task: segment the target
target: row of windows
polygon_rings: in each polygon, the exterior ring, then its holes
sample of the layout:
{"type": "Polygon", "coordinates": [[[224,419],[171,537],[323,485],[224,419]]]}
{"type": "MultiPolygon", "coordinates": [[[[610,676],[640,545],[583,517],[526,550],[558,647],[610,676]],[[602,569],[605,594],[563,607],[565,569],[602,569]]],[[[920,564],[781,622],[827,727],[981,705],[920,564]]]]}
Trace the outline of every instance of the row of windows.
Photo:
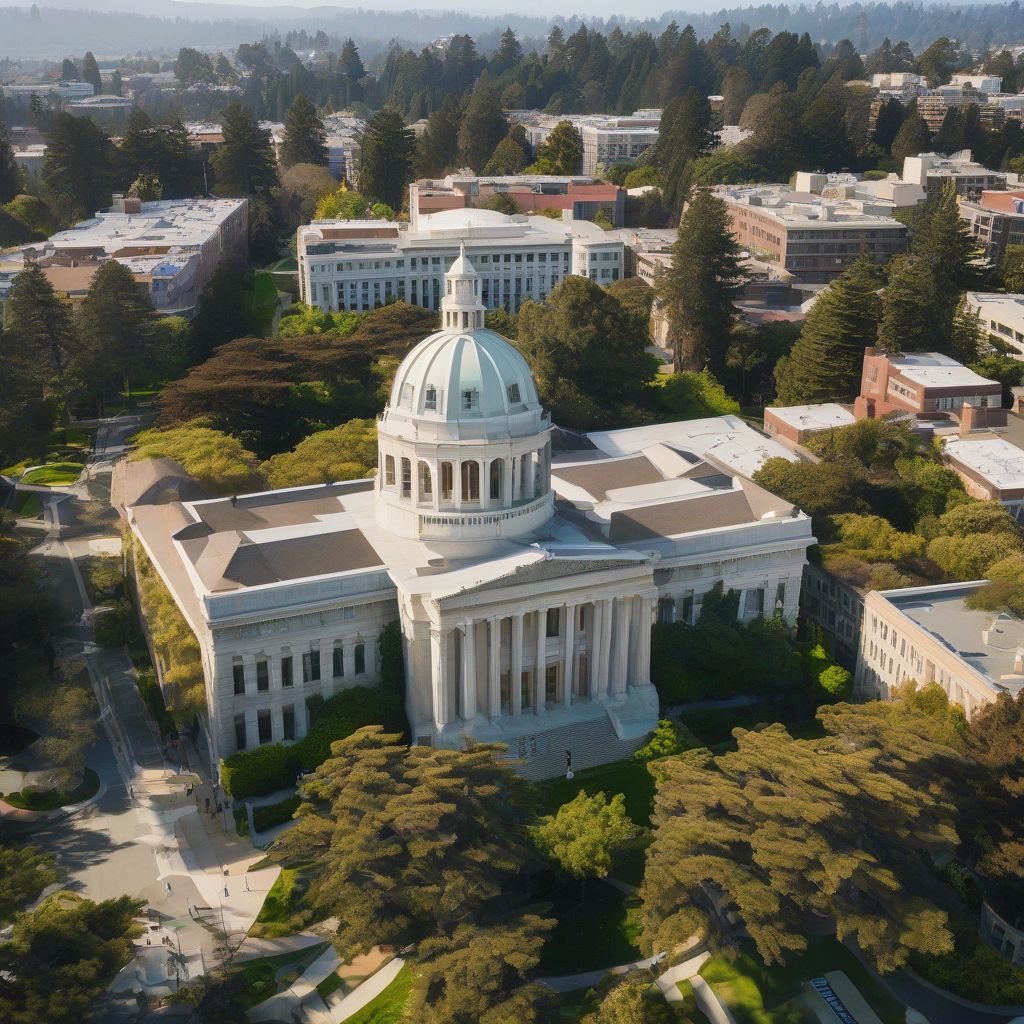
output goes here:
{"type": "MultiPolygon", "coordinates": [[[[480,463],[474,460],[459,462],[460,488],[461,501],[475,502],[480,500],[480,463]]],[[[488,469],[489,496],[491,500],[503,500],[506,483],[505,459],[495,459],[490,462],[488,469]]],[[[440,462],[440,487],[442,500],[452,500],[454,496],[454,462],[440,462]]],[[[432,472],[428,463],[419,460],[417,469],[418,475],[419,496],[422,500],[432,495],[432,472]]],[[[401,457],[397,466],[400,471],[400,493],[403,498],[411,498],[412,466],[410,458],[401,457]]],[[[391,455],[385,455],[384,466],[384,487],[396,487],[396,458],[391,455]]],[[[529,456],[518,457],[519,494],[526,492],[530,461],[529,456]]],[[[535,488],[540,484],[540,468],[543,457],[538,451],[533,461],[535,472],[535,488]]],[[[513,482],[516,476],[517,456],[511,459],[511,475],[513,482]]]]}
{"type": "MultiPolygon", "coordinates": [[[[259,709],[256,714],[257,735],[256,740],[259,745],[270,743],[273,737],[272,722],[272,713],[270,709],[259,709]]],[[[282,710],[282,739],[287,740],[295,740],[296,736],[294,705],[286,705],[282,710]]],[[[245,715],[235,715],[234,722],[236,750],[245,751],[248,746],[248,733],[245,715]]]]}
{"type": "MultiPolygon", "coordinates": [[[[304,684],[321,680],[321,653],[317,647],[301,654],[302,676],[304,684]]],[[[245,664],[242,658],[235,657],[232,667],[234,695],[241,696],[247,692],[247,682],[245,664]]],[[[270,688],[270,663],[268,658],[258,658],[255,663],[256,692],[267,692],[270,688]]],[[[294,687],[293,656],[289,654],[280,658],[280,677],[282,689],[294,687]]],[[[343,644],[337,643],[333,647],[332,662],[333,678],[340,678],[345,676],[345,653],[343,644]]],[[[365,645],[361,642],[355,644],[353,649],[354,675],[365,674],[365,645]]]]}
{"type": "MultiPolygon", "coordinates": [[[[490,264],[551,263],[569,263],[570,254],[568,250],[561,252],[476,254],[471,257],[474,264],[490,264]]],[[[406,258],[394,258],[396,259],[351,261],[339,262],[333,265],[335,273],[389,269],[406,269],[406,258]]],[[[429,257],[408,257],[408,270],[423,270],[442,266],[442,258],[437,256],[429,257]]],[[[311,265],[310,270],[315,273],[331,273],[332,263],[311,265]]]]}

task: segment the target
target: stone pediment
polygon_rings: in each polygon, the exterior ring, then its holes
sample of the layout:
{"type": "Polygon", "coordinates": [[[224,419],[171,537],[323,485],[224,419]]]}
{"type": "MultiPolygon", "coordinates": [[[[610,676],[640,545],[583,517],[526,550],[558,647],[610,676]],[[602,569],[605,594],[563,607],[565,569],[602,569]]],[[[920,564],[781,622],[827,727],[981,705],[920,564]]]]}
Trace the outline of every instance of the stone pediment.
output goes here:
{"type": "Polygon", "coordinates": [[[519,567],[485,582],[450,591],[438,596],[438,600],[464,595],[499,591],[510,587],[578,577],[590,573],[629,567],[635,568],[642,563],[635,559],[578,559],[559,558],[542,560],[519,567]]]}

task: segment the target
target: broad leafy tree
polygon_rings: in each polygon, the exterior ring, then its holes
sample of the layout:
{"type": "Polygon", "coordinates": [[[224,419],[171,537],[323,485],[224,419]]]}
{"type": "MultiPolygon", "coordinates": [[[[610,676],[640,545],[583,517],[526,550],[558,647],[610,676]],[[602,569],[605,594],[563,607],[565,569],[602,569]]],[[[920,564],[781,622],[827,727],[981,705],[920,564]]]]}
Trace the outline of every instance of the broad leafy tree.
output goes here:
{"type": "Polygon", "coordinates": [[[680,223],[678,238],[672,249],[672,264],[657,278],[656,291],[669,322],[669,339],[672,345],[674,370],[699,370],[709,366],[715,372],[724,366],[735,315],[733,301],[741,292],[745,276],[740,266],[740,249],[731,231],[726,204],[706,190],[699,190],[695,194],[680,223]]]}

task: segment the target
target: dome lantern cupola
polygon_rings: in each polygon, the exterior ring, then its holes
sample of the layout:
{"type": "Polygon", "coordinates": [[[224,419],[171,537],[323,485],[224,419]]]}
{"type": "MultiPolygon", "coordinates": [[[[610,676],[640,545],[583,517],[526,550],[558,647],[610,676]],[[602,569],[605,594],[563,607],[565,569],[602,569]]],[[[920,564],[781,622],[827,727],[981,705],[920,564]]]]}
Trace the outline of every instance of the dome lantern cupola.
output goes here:
{"type": "Polygon", "coordinates": [[[480,296],[480,279],[475,269],[466,257],[464,244],[461,244],[458,258],[454,262],[445,277],[445,294],[441,304],[442,316],[442,326],[449,330],[476,330],[484,327],[485,309],[480,296]]]}

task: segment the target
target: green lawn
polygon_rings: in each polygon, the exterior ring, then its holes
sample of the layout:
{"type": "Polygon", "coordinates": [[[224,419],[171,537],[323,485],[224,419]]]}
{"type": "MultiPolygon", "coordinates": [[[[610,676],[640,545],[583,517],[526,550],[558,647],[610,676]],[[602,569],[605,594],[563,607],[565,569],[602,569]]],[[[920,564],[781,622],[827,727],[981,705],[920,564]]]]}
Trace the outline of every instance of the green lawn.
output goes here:
{"type": "Polygon", "coordinates": [[[259,334],[264,335],[269,333],[278,301],[278,294],[276,285],[271,274],[264,271],[258,271],[253,274],[251,281],[251,288],[246,288],[245,293],[246,308],[253,326],[259,334]]]}
{"type": "Polygon", "coordinates": [[[326,1003],[329,997],[340,988],[344,986],[344,981],[335,970],[316,986],[316,991],[324,1001],[326,1003]]]}
{"type": "Polygon", "coordinates": [[[677,986],[684,1000],[683,1007],[684,1017],[695,1024],[710,1024],[705,1014],[698,1008],[691,984],[688,980],[682,980],[677,986]]]}
{"type": "Polygon", "coordinates": [[[14,505],[14,509],[18,517],[23,518],[36,518],[40,515],[42,506],[39,494],[34,492],[17,492],[15,496],[14,505]]]}
{"type": "Polygon", "coordinates": [[[55,462],[33,469],[22,478],[21,483],[50,486],[60,486],[74,484],[81,474],[83,467],[81,463],[71,462],[55,462]]]}
{"type": "Polygon", "coordinates": [[[595,880],[588,883],[585,902],[579,903],[579,885],[570,882],[559,898],[554,901],[550,914],[559,921],[543,948],[539,970],[542,975],[556,976],[606,968],[634,961],[642,956],[637,944],[640,930],[639,903],[636,897],[628,897],[604,882],[595,880]]]}
{"type": "Polygon", "coordinates": [[[636,824],[645,827],[649,826],[655,788],[655,783],[645,764],[630,759],[576,772],[572,781],[561,777],[538,784],[544,805],[541,812],[548,814],[555,812],[562,804],[572,800],[581,789],[589,795],[602,791],[609,797],[621,792],[625,797],[626,812],[636,824]]]}
{"type": "Polygon", "coordinates": [[[361,1010],[347,1019],[347,1024],[397,1024],[403,1019],[404,1011],[412,985],[412,974],[408,966],[403,966],[391,984],[361,1010]]]}
{"type": "Polygon", "coordinates": [[[82,783],[70,791],[55,790],[51,791],[24,791],[10,794],[4,797],[6,802],[17,808],[36,811],[49,811],[89,799],[96,794],[100,785],[99,777],[92,769],[86,768],[82,783]]]}
{"type": "Polygon", "coordinates": [[[302,872],[302,868],[282,868],[281,873],[269,891],[250,933],[265,938],[279,937],[291,934],[302,927],[301,902],[308,886],[308,879],[302,872]]]}
{"type": "Polygon", "coordinates": [[[324,950],[326,942],[275,956],[246,961],[232,971],[241,977],[244,990],[243,1001],[247,1009],[277,994],[280,989],[276,980],[278,972],[287,967],[293,968],[296,976],[302,972],[324,950]]]}
{"type": "Polygon", "coordinates": [[[743,943],[741,956],[732,961],[722,956],[714,956],[705,963],[700,973],[730,1009],[738,1024],[815,1024],[818,1019],[812,1012],[793,1000],[801,993],[803,983],[833,970],[844,971],[885,1024],[902,1024],[905,1015],[903,1007],[867,970],[851,952],[834,938],[810,936],[808,950],[801,955],[789,954],[786,964],[766,968],[750,943],[743,943]]]}

